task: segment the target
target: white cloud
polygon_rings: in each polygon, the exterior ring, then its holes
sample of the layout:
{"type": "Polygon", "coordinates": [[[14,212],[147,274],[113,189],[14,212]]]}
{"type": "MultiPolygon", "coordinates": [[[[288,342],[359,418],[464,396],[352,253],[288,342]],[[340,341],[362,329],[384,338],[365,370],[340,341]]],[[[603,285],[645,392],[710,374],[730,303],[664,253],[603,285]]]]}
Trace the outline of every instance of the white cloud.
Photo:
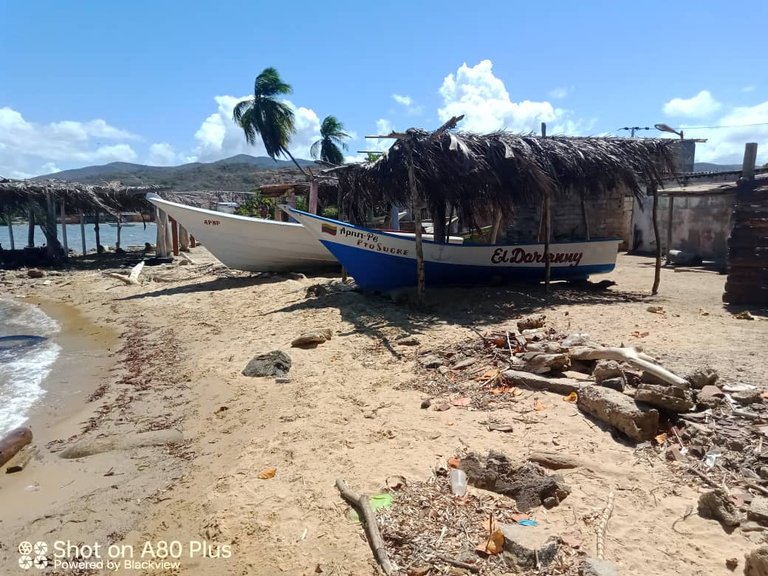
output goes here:
{"type": "Polygon", "coordinates": [[[178,164],[182,159],[179,154],[177,154],[172,146],[167,143],[154,143],[149,148],[149,153],[148,162],[150,165],[161,166],[170,166],[178,164]]]}
{"type": "Polygon", "coordinates": [[[723,126],[723,128],[687,128],[685,124],[681,126],[685,133],[686,137],[707,138],[707,143],[697,143],[696,161],[730,164],[737,164],[742,162],[745,142],[758,142],[758,164],[761,165],[768,161],[768,100],[754,105],[732,108],[728,113],[713,122],[713,126],[723,126]]]}
{"type": "Polygon", "coordinates": [[[484,60],[471,68],[465,63],[453,74],[446,76],[439,90],[444,105],[438,110],[439,119],[444,122],[454,116],[465,115],[461,128],[472,132],[487,133],[503,129],[519,132],[539,132],[541,122],[548,122],[548,133],[553,134],[565,134],[572,135],[581,133],[591,126],[582,126],[583,122],[572,119],[570,111],[554,107],[550,102],[525,100],[520,102],[512,101],[503,81],[493,74],[491,60],[484,60]]]}
{"type": "Polygon", "coordinates": [[[554,99],[562,99],[567,97],[571,91],[571,89],[564,87],[558,87],[553,89],[549,92],[549,96],[554,99]]]}
{"type": "Polygon", "coordinates": [[[748,93],[752,92],[757,88],[753,85],[747,85],[749,86],[745,86],[740,90],[744,93],[748,93]]]}
{"type": "Polygon", "coordinates": [[[720,109],[721,105],[711,94],[708,90],[702,90],[697,94],[690,98],[674,98],[663,105],[663,112],[667,115],[673,117],[702,118],[709,117],[720,109]]]}
{"type": "Polygon", "coordinates": [[[406,107],[410,107],[412,104],[412,97],[405,95],[393,94],[392,97],[396,102],[406,107]]]}
{"type": "Polygon", "coordinates": [[[112,126],[100,119],[83,122],[69,120],[49,123],[36,123],[27,121],[21,113],[9,107],[1,107],[0,112],[0,175],[16,178],[25,178],[54,171],[51,167],[59,171],[59,165],[75,166],[116,161],[134,161],[138,158],[135,150],[124,140],[137,141],[139,137],[129,132],[112,126]],[[113,140],[112,144],[102,144],[106,140],[113,140]]]}
{"type": "MultiPolygon", "coordinates": [[[[262,142],[258,138],[255,147],[246,143],[243,131],[232,119],[232,112],[235,105],[248,96],[239,97],[224,95],[214,97],[218,109],[205,119],[194,136],[197,144],[190,158],[205,162],[217,160],[239,154],[248,154],[256,156],[267,156],[262,142]]],[[[320,138],[320,119],[313,110],[303,107],[296,107],[291,101],[285,101],[294,111],[296,132],[291,138],[289,149],[296,158],[311,159],[310,148],[313,142],[320,138]]]]}

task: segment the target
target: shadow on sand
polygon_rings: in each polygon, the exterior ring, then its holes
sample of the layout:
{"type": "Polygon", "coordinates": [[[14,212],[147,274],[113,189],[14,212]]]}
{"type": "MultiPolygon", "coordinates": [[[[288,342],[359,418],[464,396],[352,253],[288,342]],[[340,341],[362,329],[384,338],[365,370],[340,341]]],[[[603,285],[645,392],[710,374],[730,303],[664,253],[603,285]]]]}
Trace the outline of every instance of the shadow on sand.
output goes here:
{"type": "Polygon", "coordinates": [[[646,301],[649,297],[644,294],[611,290],[598,290],[588,287],[575,288],[564,283],[552,285],[548,294],[541,285],[520,285],[516,286],[428,289],[424,306],[418,308],[408,303],[398,302],[389,297],[364,293],[353,290],[332,292],[323,296],[310,298],[264,313],[269,314],[306,310],[334,308],[338,310],[343,319],[355,328],[346,334],[359,333],[366,334],[379,341],[395,356],[399,357],[400,353],[393,348],[388,338],[395,332],[415,335],[437,324],[448,324],[473,329],[494,325],[532,313],[544,312],[555,306],[567,304],[614,305],[646,301]]]}

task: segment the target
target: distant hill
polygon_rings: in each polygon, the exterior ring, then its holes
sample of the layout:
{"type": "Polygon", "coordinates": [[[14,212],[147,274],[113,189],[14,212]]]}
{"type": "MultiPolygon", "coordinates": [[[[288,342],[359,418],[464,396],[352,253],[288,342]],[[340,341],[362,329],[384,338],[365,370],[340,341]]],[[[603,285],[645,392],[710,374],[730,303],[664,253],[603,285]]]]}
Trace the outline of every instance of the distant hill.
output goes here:
{"type": "Polygon", "coordinates": [[[694,171],[699,172],[717,172],[736,171],[742,169],[742,165],[740,164],[723,165],[719,164],[703,162],[694,163],[694,171]]]}
{"type": "MultiPolygon", "coordinates": [[[[169,167],[162,167],[120,162],[115,162],[104,165],[83,167],[40,176],[34,179],[45,179],[52,178],[89,184],[94,184],[117,180],[128,186],[143,185],[155,185],[170,186],[176,191],[209,190],[249,191],[260,185],[301,179],[301,174],[292,162],[241,154],[232,157],[209,163],[198,162],[169,167]]],[[[301,166],[316,166],[313,162],[305,160],[297,160],[301,166]]]]}

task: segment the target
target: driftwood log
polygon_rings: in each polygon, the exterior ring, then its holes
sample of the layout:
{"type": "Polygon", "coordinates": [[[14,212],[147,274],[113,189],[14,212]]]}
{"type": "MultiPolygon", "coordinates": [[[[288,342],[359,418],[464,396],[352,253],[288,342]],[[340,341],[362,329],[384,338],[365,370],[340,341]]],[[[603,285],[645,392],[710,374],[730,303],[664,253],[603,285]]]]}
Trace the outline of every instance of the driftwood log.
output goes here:
{"type": "Polygon", "coordinates": [[[506,370],[502,373],[505,379],[519,386],[524,386],[534,390],[542,390],[559,394],[567,395],[580,389],[581,383],[576,380],[565,378],[549,378],[537,375],[530,372],[515,370],[506,370]]]}
{"type": "Polygon", "coordinates": [[[129,285],[139,285],[138,279],[145,265],[144,260],[133,267],[129,275],[113,272],[107,274],[108,276],[113,278],[118,279],[129,285]]]}
{"type": "Polygon", "coordinates": [[[570,349],[569,354],[572,360],[614,360],[620,362],[624,361],[643,369],[657,378],[675,386],[684,387],[688,387],[688,381],[678,376],[655,363],[652,357],[637,351],[633,348],[616,348],[612,347],[604,348],[575,347],[570,349]]]}
{"type": "Polygon", "coordinates": [[[19,472],[25,469],[31,460],[37,453],[37,448],[30,444],[21,449],[16,455],[9,460],[6,470],[7,474],[19,472]]]}
{"type": "Polygon", "coordinates": [[[20,451],[23,447],[32,442],[33,436],[31,429],[27,427],[18,427],[10,432],[0,440],[0,466],[4,465],[20,451]]]}
{"type": "Polygon", "coordinates": [[[394,573],[394,569],[388,557],[378,526],[374,512],[370,505],[369,497],[365,494],[358,495],[350,489],[344,479],[338,478],[336,481],[336,486],[344,500],[348,502],[358,513],[363,524],[368,541],[375,558],[385,574],[388,576],[394,573]]]}

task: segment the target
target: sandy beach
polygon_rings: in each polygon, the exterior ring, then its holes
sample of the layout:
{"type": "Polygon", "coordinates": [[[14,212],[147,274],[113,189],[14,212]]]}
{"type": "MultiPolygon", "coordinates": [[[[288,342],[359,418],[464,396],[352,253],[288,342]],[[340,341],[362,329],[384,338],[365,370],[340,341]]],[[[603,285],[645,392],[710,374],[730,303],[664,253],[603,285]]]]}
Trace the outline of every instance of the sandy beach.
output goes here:
{"type": "MultiPolygon", "coordinates": [[[[149,560],[141,553],[150,542],[158,564],[92,568],[46,568],[45,574],[98,574],[115,572],[152,575],[376,574],[376,565],[359,523],[351,522],[334,483],[341,476],[358,492],[379,493],[395,475],[412,484],[429,481],[439,464],[458,453],[500,451],[517,460],[542,450],[583,458],[581,467],[560,471],[573,491],[558,507],[531,511],[541,526],[573,543],[558,574],[571,574],[572,559],[595,555],[595,532],[588,520],[604,508],[609,491],[616,493],[604,553],[625,574],[727,575],[726,559],[738,557],[741,574],[744,554],[763,541],[763,532],[727,531],[717,522],[696,516],[696,502],[706,486],[657,454],[651,458],[580,415],[578,408],[552,393],[524,391],[509,413],[517,417],[512,432],[489,430],[487,412],[453,404],[445,411],[421,407],[433,375],[419,361],[425,354],[509,325],[527,314],[545,313],[548,325],[564,333],[585,332],[608,346],[638,345],[679,375],[705,365],[717,370],[722,382],[764,386],[762,357],[768,336],[768,321],[755,310],[755,320],[741,320],[721,304],[725,277],[714,272],[662,270],[660,296],[648,297],[653,277],[652,259],[622,255],[612,278],[618,286],[599,292],[556,289],[549,297],[537,288],[498,287],[430,291],[425,309],[354,291],[335,278],[297,275],[250,275],[226,270],[200,246],[190,253],[195,264],[145,268],[142,286],[128,286],[93,269],[30,280],[24,271],[0,272],[4,293],[39,304],[62,324],[62,354],[47,382],[46,405],[31,418],[38,455],[21,473],[0,476],[0,573],[20,575],[18,543],[68,541],[75,546],[99,544],[102,553],[116,544],[115,560],[149,560]],[[285,351],[293,361],[287,381],[243,376],[241,371],[253,356],[275,350],[285,351]],[[292,348],[289,343],[303,332],[330,329],[331,339],[312,349],[292,348]],[[180,558],[162,558],[161,543],[179,542],[180,558]],[[416,345],[399,344],[399,336],[414,336],[416,345]],[[276,470],[271,479],[257,477],[270,467],[276,470]],[[662,306],[663,313],[648,312],[649,305],[662,306]]],[[[442,563],[429,574],[469,573],[442,563]]]]}

